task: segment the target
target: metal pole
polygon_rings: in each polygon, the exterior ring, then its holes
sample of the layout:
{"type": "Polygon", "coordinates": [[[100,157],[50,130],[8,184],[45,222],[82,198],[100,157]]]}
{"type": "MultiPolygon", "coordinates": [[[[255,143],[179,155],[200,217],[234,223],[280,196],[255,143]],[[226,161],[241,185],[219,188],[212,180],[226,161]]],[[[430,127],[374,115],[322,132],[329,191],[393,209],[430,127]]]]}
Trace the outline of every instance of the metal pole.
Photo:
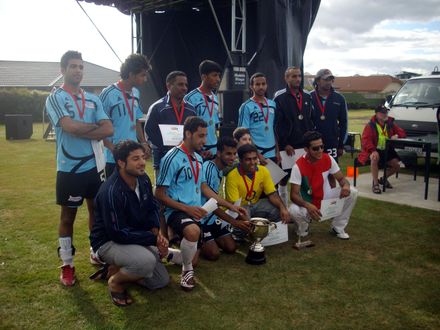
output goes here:
{"type": "Polygon", "coordinates": [[[224,46],[228,56],[230,63],[233,64],[233,62],[232,57],[228,48],[227,43],[225,39],[219,22],[213,6],[211,0],[208,0],[212,12],[218,29],[224,46]]]}

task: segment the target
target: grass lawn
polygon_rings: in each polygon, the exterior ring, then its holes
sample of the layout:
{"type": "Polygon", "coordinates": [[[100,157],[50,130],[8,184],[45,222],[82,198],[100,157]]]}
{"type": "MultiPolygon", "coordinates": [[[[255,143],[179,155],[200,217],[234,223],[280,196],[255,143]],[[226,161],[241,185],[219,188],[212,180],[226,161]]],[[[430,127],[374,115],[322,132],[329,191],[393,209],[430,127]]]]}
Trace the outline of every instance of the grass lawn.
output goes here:
{"type": "MultiPolygon", "coordinates": [[[[35,125],[33,139],[24,141],[5,141],[4,126],[0,126],[0,268],[0,329],[7,329],[214,329],[417,329],[440,329],[440,229],[438,212],[408,207],[360,198],[352,216],[348,231],[352,238],[348,241],[341,241],[329,235],[329,223],[313,223],[311,237],[316,247],[299,252],[291,248],[293,241],[266,249],[268,264],[261,266],[249,266],[243,260],[248,247],[243,244],[235,255],[222,255],[220,260],[214,263],[202,260],[196,270],[198,285],[192,293],[183,293],[178,284],[180,269],[175,266],[167,266],[172,278],[170,286],[154,293],[134,286],[129,288],[136,304],[124,309],[115,307],[110,301],[105,284],[90,281],[88,277],[95,269],[88,261],[88,234],[85,208],[81,208],[75,226],[76,263],[78,282],[73,288],[63,288],[59,283],[59,261],[56,253],[59,207],[55,205],[55,143],[43,141],[41,124],[35,125]]],[[[368,120],[369,114],[356,110],[360,127],[368,120]]],[[[343,163],[351,162],[350,155],[344,155],[343,163]]],[[[151,175],[151,163],[147,170],[151,175]]],[[[350,126],[350,130],[361,130],[350,126]]]]}

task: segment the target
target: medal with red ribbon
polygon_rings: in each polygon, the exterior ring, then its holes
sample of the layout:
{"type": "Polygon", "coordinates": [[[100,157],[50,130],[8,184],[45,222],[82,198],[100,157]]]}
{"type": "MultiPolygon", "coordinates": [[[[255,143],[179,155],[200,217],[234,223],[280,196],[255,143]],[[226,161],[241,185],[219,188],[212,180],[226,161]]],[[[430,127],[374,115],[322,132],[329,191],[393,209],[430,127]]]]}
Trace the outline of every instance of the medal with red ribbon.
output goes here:
{"type": "Polygon", "coordinates": [[[267,101],[265,97],[264,99],[264,103],[267,108],[267,111],[265,115],[264,110],[263,104],[261,104],[254,96],[253,99],[256,104],[257,104],[263,116],[264,120],[266,124],[265,128],[266,132],[269,128],[268,124],[269,114],[269,106],[267,101]]]}
{"type": "Polygon", "coordinates": [[[301,92],[300,92],[297,94],[294,93],[293,89],[290,89],[292,96],[295,98],[298,109],[300,113],[298,116],[298,119],[301,120],[304,118],[303,113],[302,115],[303,101],[303,96],[301,92]]]}
{"type": "MultiPolygon", "coordinates": [[[[319,91],[315,90],[315,96],[317,103],[318,106],[321,112],[320,120],[325,120],[325,111],[326,103],[323,107],[320,96],[319,97],[318,92],[319,91]]],[[[327,99],[331,96],[329,95],[328,94],[327,99]]]]}
{"type": "Polygon", "coordinates": [[[180,147],[185,153],[186,154],[190,164],[193,175],[194,181],[196,185],[196,192],[198,193],[199,191],[197,186],[200,169],[197,159],[195,159],[195,166],[194,166],[192,157],[189,153],[187,149],[183,143],[180,146],[180,147]]]}
{"type": "Polygon", "coordinates": [[[80,119],[84,119],[83,118],[85,111],[85,97],[83,92],[82,89],[79,90],[80,96],[81,94],[82,108],[80,108],[78,103],[77,101],[78,97],[72,93],[69,89],[66,88],[64,84],[60,87],[69,94],[74,102],[76,106],[80,119]]]}
{"type": "Polygon", "coordinates": [[[133,95],[132,96],[132,100],[131,109],[130,107],[126,93],[120,80],[117,84],[124,98],[125,102],[130,118],[130,119],[133,123],[134,119],[134,101],[135,99],[133,95]]]}
{"type": "Polygon", "coordinates": [[[251,184],[249,188],[249,186],[246,179],[246,174],[241,172],[241,169],[239,173],[240,173],[244,182],[246,189],[246,200],[250,202],[252,198],[253,189],[256,176],[256,173],[254,172],[252,173],[251,184]]]}
{"type": "Polygon", "coordinates": [[[210,127],[213,123],[213,119],[212,119],[214,108],[214,99],[211,100],[211,109],[209,106],[208,102],[208,98],[207,94],[203,92],[202,87],[201,85],[199,88],[199,90],[203,96],[205,103],[207,109],[210,117],[209,123],[210,127]]]}
{"type": "Polygon", "coordinates": [[[181,123],[183,118],[184,110],[184,102],[182,99],[181,104],[181,109],[179,114],[178,106],[173,100],[170,95],[170,97],[171,103],[176,116],[177,121],[180,126],[181,123]]]}

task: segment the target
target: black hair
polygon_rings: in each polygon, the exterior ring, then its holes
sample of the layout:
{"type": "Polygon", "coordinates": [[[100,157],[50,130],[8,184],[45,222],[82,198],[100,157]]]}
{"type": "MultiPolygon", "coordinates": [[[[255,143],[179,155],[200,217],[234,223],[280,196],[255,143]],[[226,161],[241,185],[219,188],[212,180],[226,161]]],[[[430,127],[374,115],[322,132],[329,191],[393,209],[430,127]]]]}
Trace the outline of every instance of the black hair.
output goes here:
{"type": "Polygon", "coordinates": [[[70,50],[68,51],[62,55],[60,62],[60,66],[62,69],[66,69],[68,65],[69,60],[73,59],[77,59],[82,60],[82,54],[79,52],[70,50]]]}
{"type": "Polygon", "coordinates": [[[241,161],[245,155],[245,154],[253,152],[258,153],[258,151],[256,147],[254,145],[250,144],[247,144],[240,146],[237,151],[238,156],[241,161]]]}
{"type": "Polygon", "coordinates": [[[169,73],[166,78],[166,84],[170,84],[174,83],[174,82],[178,76],[182,76],[187,77],[186,73],[182,71],[173,71],[169,73]]]}
{"type": "Polygon", "coordinates": [[[289,66],[285,71],[285,76],[287,75],[290,70],[300,70],[300,72],[302,71],[300,67],[296,66],[289,66]]]}
{"type": "Polygon", "coordinates": [[[131,152],[136,150],[141,149],[145,152],[145,148],[139,143],[132,140],[122,140],[114,146],[113,152],[112,152],[117,166],[119,169],[118,160],[125,162],[126,162],[128,157],[131,152]]]}
{"type": "Polygon", "coordinates": [[[322,134],[316,131],[307,131],[303,136],[303,138],[304,146],[308,148],[309,146],[310,148],[310,143],[317,140],[322,139],[322,134]]]}
{"type": "Polygon", "coordinates": [[[246,134],[249,134],[250,136],[250,130],[248,128],[244,127],[237,127],[233,132],[233,136],[237,141],[238,142],[241,138],[243,136],[246,134]]]}
{"type": "Polygon", "coordinates": [[[222,73],[222,69],[219,64],[213,61],[209,60],[205,60],[201,62],[199,66],[199,72],[200,76],[205,75],[207,75],[213,72],[217,72],[221,74],[222,73]]]}
{"type": "Polygon", "coordinates": [[[204,120],[197,116],[190,116],[189,118],[188,116],[184,122],[184,139],[186,131],[188,131],[191,133],[193,133],[197,131],[199,127],[205,128],[209,126],[207,124],[204,120]]]}
{"type": "Polygon", "coordinates": [[[120,71],[120,75],[122,79],[128,79],[130,73],[137,74],[144,70],[150,71],[151,67],[148,60],[146,56],[139,54],[130,54],[126,59],[121,65],[120,71]]]}
{"type": "Polygon", "coordinates": [[[217,143],[217,151],[218,149],[221,153],[223,151],[225,147],[237,148],[237,142],[232,137],[228,136],[224,136],[220,138],[217,143]]]}
{"type": "Polygon", "coordinates": [[[263,73],[259,72],[255,73],[250,77],[250,86],[252,86],[255,79],[261,77],[267,78],[265,77],[267,76],[263,73]]]}

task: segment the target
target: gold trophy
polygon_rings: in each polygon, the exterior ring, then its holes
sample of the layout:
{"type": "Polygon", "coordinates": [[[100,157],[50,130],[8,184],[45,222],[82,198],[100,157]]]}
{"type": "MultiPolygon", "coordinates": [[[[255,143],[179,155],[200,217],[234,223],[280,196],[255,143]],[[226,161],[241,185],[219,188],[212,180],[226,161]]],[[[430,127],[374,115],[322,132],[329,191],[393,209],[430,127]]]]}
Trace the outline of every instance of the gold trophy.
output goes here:
{"type": "Polygon", "coordinates": [[[245,260],[248,264],[257,265],[266,263],[265,250],[261,242],[272,230],[276,229],[276,224],[268,220],[269,219],[255,217],[250,219],[251,225],[251,229],[249,235],[250,240],[253,242],[249,248],[248,254],[245,260]]]}

